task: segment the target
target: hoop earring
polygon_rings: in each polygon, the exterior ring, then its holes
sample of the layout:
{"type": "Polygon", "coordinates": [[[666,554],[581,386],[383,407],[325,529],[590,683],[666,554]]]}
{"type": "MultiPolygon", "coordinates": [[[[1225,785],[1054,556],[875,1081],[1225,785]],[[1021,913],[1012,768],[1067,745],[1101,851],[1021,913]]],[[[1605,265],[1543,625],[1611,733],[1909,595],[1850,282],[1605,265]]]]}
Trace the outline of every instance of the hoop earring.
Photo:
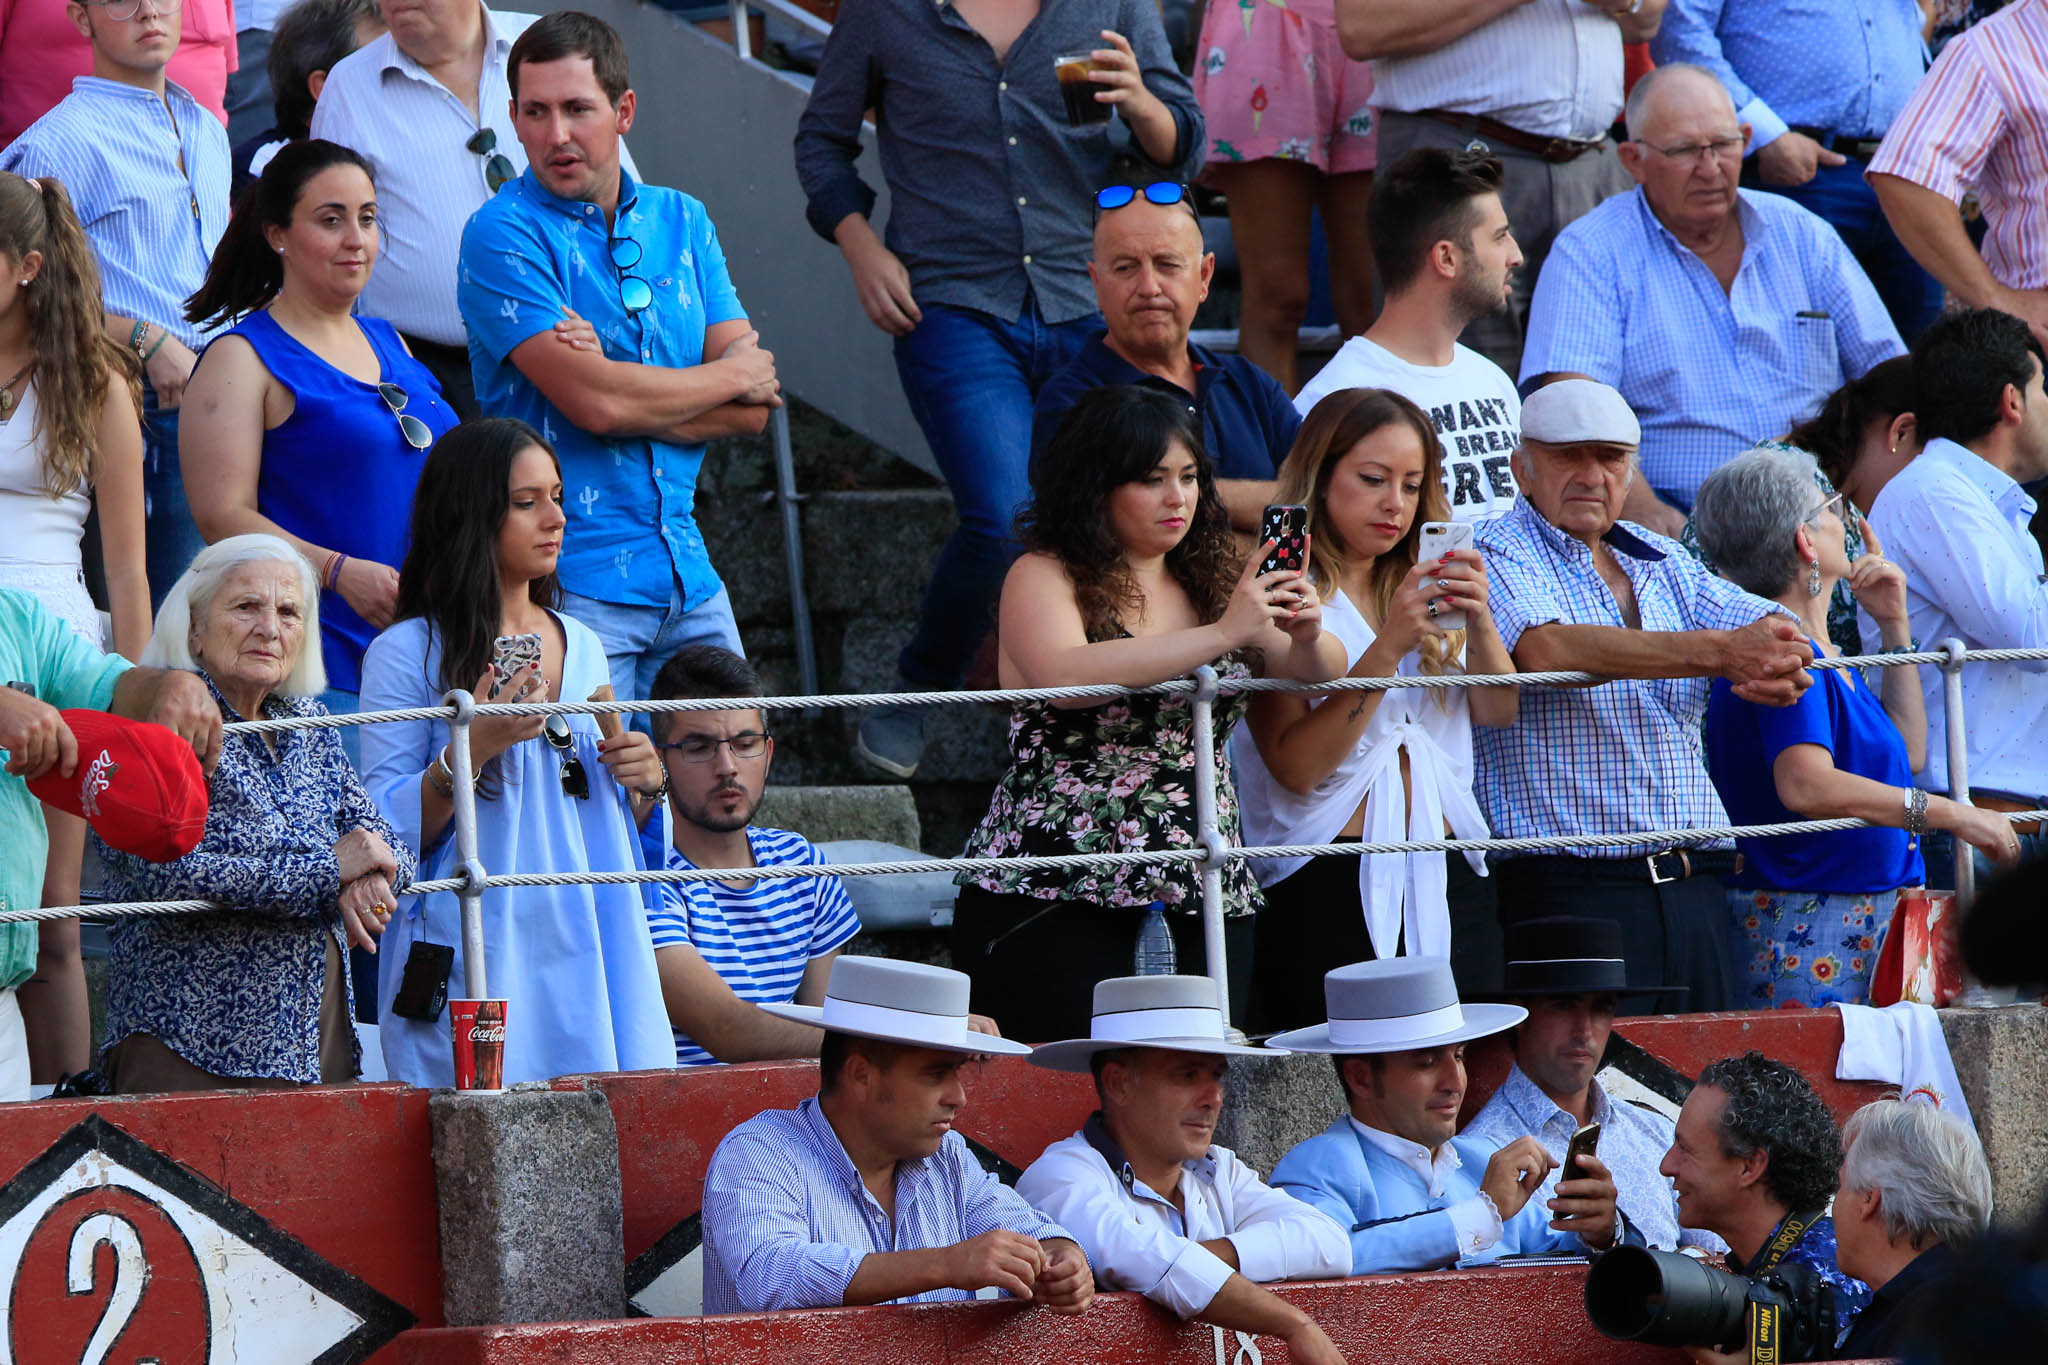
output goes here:
{"type": "Polygon", "coordinates": [[[1821,576],[1817,558],[1811,560],[1807,584],[1807,589],[1809,597],[1817,597],[1821,595],[1822,587],[1821,576]]]}

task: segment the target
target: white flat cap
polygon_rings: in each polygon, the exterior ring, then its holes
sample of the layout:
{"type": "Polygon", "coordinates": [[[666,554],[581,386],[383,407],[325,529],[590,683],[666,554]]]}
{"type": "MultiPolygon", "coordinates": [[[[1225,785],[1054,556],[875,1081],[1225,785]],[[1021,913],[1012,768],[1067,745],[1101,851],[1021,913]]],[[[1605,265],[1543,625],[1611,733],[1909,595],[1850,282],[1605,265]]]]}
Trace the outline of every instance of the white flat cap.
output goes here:
{"type": "Polygon", "coordinates": [[[1591,379],[1566,379],[1541,387],[1524,401],[1521,413],[1521,437],[1548,445],[1595,443],[1635,447],[1640,446],[1640,423],[1624,398],[1614,388],[1591,379]]]}

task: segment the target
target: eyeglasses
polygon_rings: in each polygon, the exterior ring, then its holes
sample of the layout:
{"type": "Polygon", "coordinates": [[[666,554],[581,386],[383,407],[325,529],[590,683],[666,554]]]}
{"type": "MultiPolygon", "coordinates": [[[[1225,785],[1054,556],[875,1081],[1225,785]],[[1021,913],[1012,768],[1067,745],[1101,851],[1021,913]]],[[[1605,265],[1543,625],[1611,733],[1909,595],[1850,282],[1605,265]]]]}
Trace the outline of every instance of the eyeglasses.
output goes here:
{"type": "Polygon", "coordinates": [[[465,149],[482,158],[481,169],[487,192],[494,196],[510,181],[517,177],[517,171],[508,157],[497,151],[496,131],[488,126],[480,129],[465,142],[465,149]]]}
{"type": "Polygon", "coordinates": [[[770,736],[760,731],[746,731],[729,736],[692,735],[676,742],[656,744],[657,750],[677,752],[683,762],[695,764],[712,761],[722,748],[729,748],[736,759],[751,759],[760,757],[766,750],[770,736]]]}
{"type": "Polygon", "coordinates": [[[561,758],[560,779],[562,789],[565,795],[581,800],[590,799],[590,789],[587,771],[579,758],[573,751],[573,739],[567,720],[559,715],[550,715],[546,721],[543,733],[548,743],[561,758]]]}
{"type": "Polygon", "coordinates": [[[1191,194],[1186,186],[1177,182],[1155,182],[1140,188],[1129,185],[1110,185],[1099,190],[1095,196],[1097,211],[1107,211],[1122,208],[1132,203],[1141,193],[1149,203],[1166,206],[1182,203],[1191,194]]]}
{"type": "Polygon", "coordinates": [[[385,382],[378,385],[379,394],[398,422],[404,439],[416,450],[425,450],[433,444],[433,433],[423,420],[403,412],[409,401],[409,394],[396,383],[385,382]]]}
{"type": "Polygon", "coordinates": [[[1665,148],[1637,138],[1638,143],[1671,160],[1697,162],[1703,159],[1739,158],[1746,145],[1746,139],[1738,135],[1720,137],[1704,143],[1687,143],[1665,148]]]}
{"type": "Polygon", "coordinates": [[[167,16],[181,11],[182,0],[81,0],[82,4],[94,5],[103,8],[109,19],[118,22],[128,22],[137,18],[146,6],[154,15],[167,16]]]}
{"type": "Polygon", "coordinates": [[[1838,519],[1842,519],[1845,495],[1838,491],[1823,501],[1806,519],[1809,523],[1825,515],[1833,515],[1838,519]]]}
{"type": "Polygon", "coordinates": [[[652,301],[652,288],[645,279],[630,273],[642,260],[642,248],[633,238],[622,236],[610,236],[608,240],[608,248],[612,261],[620,273],[620,300],[629,317],[649,307],[652,301]]]}

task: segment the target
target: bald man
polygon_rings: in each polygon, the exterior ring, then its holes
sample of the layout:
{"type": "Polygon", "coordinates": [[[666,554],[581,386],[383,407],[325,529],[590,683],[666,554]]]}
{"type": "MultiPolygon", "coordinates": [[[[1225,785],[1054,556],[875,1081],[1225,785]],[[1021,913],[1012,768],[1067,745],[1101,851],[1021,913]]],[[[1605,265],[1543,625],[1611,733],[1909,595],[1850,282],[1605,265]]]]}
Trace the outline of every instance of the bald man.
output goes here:
{"type": "Polygon", "coordinates": [[[1523,390],[1572,374],[1592,378],[1618,389],[1641,422],[1640,468],[1621,516],[1667,535],[1678,536],[1699,486],[1721,463],[1813,414],[1830,392],[1905,349],[1873,286],[1832,227],[1784,197],[1737,187],[1750,127],[1740,122],[1725,87],[1704,67],[1676,64],[1659,68],[1636,84],[1627,103],[1628,138],[1619,155],[1639,188],[1610,199],[1560,234],[1537,282],[1521,374],[1523,390]]]}
{"type": "Polygon", "coordinates": [[[1042,387],[1034,407],[1032,453],[1035,460],[1075,401],[1088,390],[1107,385],[1143,385],[1180,397],[1199,418],[1207,453],[1214,465],[1220,495],[1236,530],[1257,533],[1263,508],[1272,499],[1274,473],[1291,446],[1301,420],[1287,394],[1267,373],[1239,355],[1219,355],[1189,342],[1195,310],[1207,296],[1215,265],[1183,185],[1163,183],[1144,187],[1118,187],[1104,191],[1098,203],[1130,198],[1118,207],[1098,207],[1089,272],[1106,327],[1042,387]]]}

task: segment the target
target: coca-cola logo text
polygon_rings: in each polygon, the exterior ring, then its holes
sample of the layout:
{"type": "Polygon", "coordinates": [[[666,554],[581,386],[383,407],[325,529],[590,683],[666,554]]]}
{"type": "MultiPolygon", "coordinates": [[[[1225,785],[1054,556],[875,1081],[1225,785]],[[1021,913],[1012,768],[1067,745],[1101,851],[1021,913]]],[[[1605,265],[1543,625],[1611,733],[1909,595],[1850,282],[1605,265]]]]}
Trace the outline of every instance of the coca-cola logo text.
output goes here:
{"type": "Polygon", "coordinates": [[[505,1024],[501,1021],[487,1024],[480,1022],[472,1024],[468,1033],[468,1040],[473,1043],[503,1043],[505,1039],[505,1024]]]}

